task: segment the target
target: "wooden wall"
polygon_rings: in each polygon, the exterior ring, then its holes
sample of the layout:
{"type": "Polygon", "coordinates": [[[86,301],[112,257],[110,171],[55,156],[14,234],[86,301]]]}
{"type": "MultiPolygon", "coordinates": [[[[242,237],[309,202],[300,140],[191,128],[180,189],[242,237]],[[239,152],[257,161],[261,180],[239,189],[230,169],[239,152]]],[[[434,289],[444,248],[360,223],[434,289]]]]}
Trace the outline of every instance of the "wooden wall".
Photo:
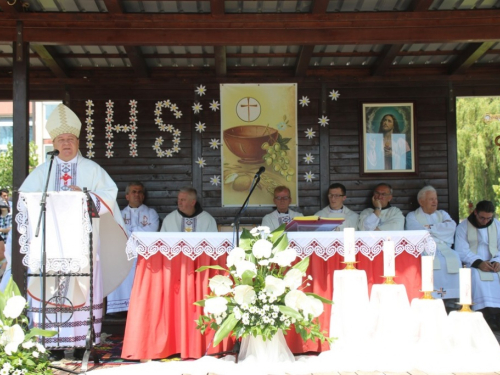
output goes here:
{"type": "MultiPolygon", "coordinates": [[[[390,183],[394,189],[393,204],[406,213],[417,208],[416,194],[425,184],[432,184],[438,191],[440,208],[449,211],[454,218],[458,219],[456,188],[456,145],[453,140],[455,127],[453,109],[454,98],[447,84],[440,85],[411,83],[324,83],[312,80],[298,83],[298,98],[308,96],[311,102],[307,107],[298,106],[299,194],[299,210],[306,215],[311,215],[327,204],[327,188],[330,183],[341,182],[348,188],[346,205],[358,212],[369,206],[372,188],[381,181],[390,183]],[[413,175],[390,174],[375,176],[363,176],[360,160],[360,138],[362,122],[361,103],[366,102],[388,102],[393,101],[413,102],[415,110],[416,163],[417,173],[413,175]],[[311,170],[316,177],[311,184],[303,180],[304,173],[311,170]],[[318,136],[311,140],[307,139],[304,132],[307,128],[313,128],[318,136]],[[328,127],[320,127],[318,120],[324,113],[330,120],[328,127]],[[338,90],[341,96],[336,102],[327,97],[332,89],[338,90]],[[308,165],[302,160],[306,153],[312,153],[315,158],[313,164],[308,165]]],[[[202,206],[222,224],[231,224],[238,208],[221,208],[221,187],[210,185],[210,178],[221,173],[221,151],[210,148],[209,141],[214,138],[222,140],[220,132],[220,111],[214,112],[208,108],[212,100],[219,100],[219,84],[200,81],[181,84],[150,87],[135,87],[127,86],[96,90],[91,88],[69,88],[69,104],[82,120],[86,118],[85,100],[92,99],[94,104],[95,161],[108,171],[120,189],[119,200],[120,207],[125,207],[124,190],[128,182],[138,179],[144,183],[148,191],[146,204],[156,209],[162,218],[176,208],[177,189],[187,184],[197,188],[202,206]],[[152,146],[156,137],[163,135],[167,145],[171,148],[171,135],[160,132],[154,122],[155,102],[168,99],[177,104],[184,115],[181,120],[173,120],[181,131],[181,151],[172,158],[158,158],[152,146]],[[114,158],[105,158],[104,134],[105,102],[111,99],[114,103],[114,124],[128,124],[129,100],[138,100],[138,158],[129,157],[128,134],[114,133],[114,158]],[[196,100],[203,104],[203,112],[194,115],[191,107],[196,100]],[[195,88],[201,84],[207,86],[207,94],[202,97],[196,95],[195,88]],[[198,120],[207,125],[206,131],[200,134],[193,128],[198,120]],[[207,160],[207,166],[201,170],[195,162],[199,156],[207,160]]],[[[258,224],[270,208],[249,208],[240,222],[258,224]]],[[[81,149],[85,156],[85,130],[82,128],[81,149]]],[[[175,118],[165,108],[163,117],[165,122],[175,118]]]]}

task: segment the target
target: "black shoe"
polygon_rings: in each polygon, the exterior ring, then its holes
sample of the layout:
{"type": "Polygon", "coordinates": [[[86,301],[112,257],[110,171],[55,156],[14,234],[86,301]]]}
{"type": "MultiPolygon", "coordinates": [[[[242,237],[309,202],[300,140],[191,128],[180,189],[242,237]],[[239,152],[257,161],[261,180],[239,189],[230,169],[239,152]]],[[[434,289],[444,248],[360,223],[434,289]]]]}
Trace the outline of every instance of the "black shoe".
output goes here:
{"type": "Polygon", "coordinates": [[[65,354],[64,350],[51,350],[50,353],[49,357],[49,361],[53,362],[60,361],[64,358],[65,358],[65,354]]]}

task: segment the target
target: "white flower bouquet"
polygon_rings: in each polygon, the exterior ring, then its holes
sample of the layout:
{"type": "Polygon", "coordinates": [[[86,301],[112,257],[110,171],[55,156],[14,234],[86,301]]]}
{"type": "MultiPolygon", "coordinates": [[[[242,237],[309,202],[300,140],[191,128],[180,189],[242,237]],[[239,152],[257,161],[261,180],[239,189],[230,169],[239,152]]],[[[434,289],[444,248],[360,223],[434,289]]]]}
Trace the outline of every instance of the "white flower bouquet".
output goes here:
{"type": "Polygon", "coordinates": [[[238,339],[249,335],[260,336],[265,340],[271,339],[280,329],[286,334],[293,325],[304,341],[317,339],[333,342],[326,332],[321,331],[317,318],[323,311],[323,303],[331,304],[331,301],[314,294],[302,291],[313,277],[305,275],[309,264],[309,258],[305,258],[292,266],[297,257],[294,249],[288,247],[288,240],[283,225],[271,233],[268,227],[258,227],[249,231],[244,228],[240,238],[240,244],[229,253],[227,259],[227,268],[219,266],[206,266],[199,268],[197,272],[213,269],[223,271],[223,274],[212,277],[209,282],[210,295],[194,304],[204,307],[204,312],[197,321],[197,328],[204,334],[208,326],[216,331],[213,342],[215,346],[231,334],[238,339]]]}
{"type": "Polygon", "coordinates": [[[53,337],[58,332],[45,330],[37,328],[29,329],[29,325],[28,318],[22,313],[26,307],[26,300],[21,294],[16,284],[10,279],[8,284],[4,292],[0,292],[0,375],[19,375],[23,374],[32,375],[44,375],[53,374],[45,347],[37,341],[38,336],[53,337]]]}

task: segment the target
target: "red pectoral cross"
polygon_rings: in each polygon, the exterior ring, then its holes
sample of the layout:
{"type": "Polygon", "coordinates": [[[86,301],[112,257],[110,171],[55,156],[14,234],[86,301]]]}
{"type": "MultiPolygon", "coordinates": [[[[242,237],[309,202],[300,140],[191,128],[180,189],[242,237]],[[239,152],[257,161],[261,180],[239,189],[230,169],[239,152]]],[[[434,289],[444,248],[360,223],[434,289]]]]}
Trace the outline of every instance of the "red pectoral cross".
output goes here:
{"type": "Polygon", "coordinates": [[[72,177],[66,173],[60,178],[64,181],[64,186],[67,186],[68,184],[68,182],[71,178],[72,180],[72,177]]]}

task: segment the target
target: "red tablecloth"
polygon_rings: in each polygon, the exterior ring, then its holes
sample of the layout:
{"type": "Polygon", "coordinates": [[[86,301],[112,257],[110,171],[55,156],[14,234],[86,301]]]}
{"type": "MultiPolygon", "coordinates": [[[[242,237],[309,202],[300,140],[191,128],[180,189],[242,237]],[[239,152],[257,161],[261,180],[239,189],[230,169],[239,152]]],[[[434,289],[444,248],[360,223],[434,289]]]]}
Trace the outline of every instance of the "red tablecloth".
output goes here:
{"type": "MultiPolygon", "coordinates": [[[[195,321],[202,312],[202,308],[194,305],[194,302],[202,299],[209,293],[208,282],[219,271],[209,270],[200,273],[194,272],[197,268],[208,265],[219,264],[225,266],[227,255],[221,255],[215,260],[204,252],[198,255],[179,253],[170,259],[160,252],[147,253],[148,258],[139,255],[134,284],[131,296],[122,354],[124,359],[148,359],[165,358],[174,354],[180,354],[181,358],[199,358],[207,352],[212,353],[228,350],[232,348],[234,341],[230,339],[224,341],[214,348],[211,342],[215,333],[209,330],[204,336],[197,330],[195,321]]],[[[319,256],[315,253],[311,253],[308,273],[314,277],[308,290],[331,300],[333,293],[333,274],[335,270],[344,268],[342,256],[336,251],[331,257],[319,256]]],[[[420,296],[420,258],[413,250],[409,252],[403,251],[396,257],[396,282],[405,285],[410,300],[420,296]]],[[[366,271],[370,292],[372,284],[383,283],[383,253],[373,256],[373,262],[365,255],[357,253],[357,268],[366,271]]],[[[327,343],[309,342],[304,343],[292,328],[286,336],[287,342],[293,353],[316,352],[330,349],[327,343]]],[[[329,331],[331,309],[330,305],[325,305],[325,311],[319,318],[322,330],[329,331]]],[[[182,246],[187,246],[183,241],[182,246]]]]}

